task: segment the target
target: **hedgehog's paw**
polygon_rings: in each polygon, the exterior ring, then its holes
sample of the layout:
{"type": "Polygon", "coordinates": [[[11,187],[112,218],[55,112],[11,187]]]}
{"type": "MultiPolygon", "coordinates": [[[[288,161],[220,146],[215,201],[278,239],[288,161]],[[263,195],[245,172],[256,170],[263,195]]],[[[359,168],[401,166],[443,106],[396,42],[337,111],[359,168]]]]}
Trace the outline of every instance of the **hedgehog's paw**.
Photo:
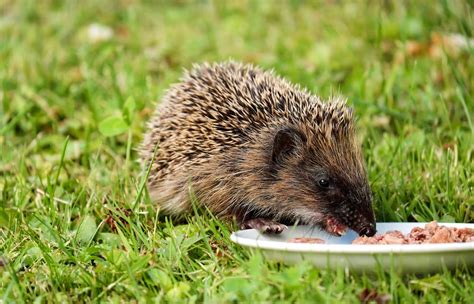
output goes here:
{"type": "Polygon", "coordinates": [[[285,225],[269,219],[261,218],[256,218],[247,220],[241,223],[241,229],[255,229],[261,232],[262,233],[272,233],[279,234],[286,229],[287,229],[287,226],[285,225]]]}

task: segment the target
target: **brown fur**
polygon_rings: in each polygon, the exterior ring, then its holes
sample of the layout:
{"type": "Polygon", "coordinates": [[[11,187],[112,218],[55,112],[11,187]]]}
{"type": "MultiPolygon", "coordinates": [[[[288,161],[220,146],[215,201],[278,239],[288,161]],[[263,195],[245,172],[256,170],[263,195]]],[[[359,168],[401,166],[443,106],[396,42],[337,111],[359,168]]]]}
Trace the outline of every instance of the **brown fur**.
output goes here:
{"type": "Polygon", "coordinates": [[[275,75],[249,65],[228,62],[220,64],[196,66],[168,91],[148,125],[148,130],[141,148],[141,154],[145,164],[150,162],[154,149],[158,146],[150,174],[148,188],[152,198],[167,214],[178,215],[191,211],[189,195],[191,189],[199,201],[219,216],[236,216],[240,219],[251,217],[262,217],[324,226],[325,218],[334,213],[340,221],[357,230],[369,222],[373,222],[370,193],[360,147],[356,139],[352,112],[338,96],[323,103],[319,98],[275,75]],[[286,129],[297,138],[288,145],[282,145],[292,151],[272,162],[272,153],[277,149],[275,139],[278,132],[286,129]],[[328,173],[335,182],[333,192],[325,192],[316,186],[314,176],[328,173]]]}

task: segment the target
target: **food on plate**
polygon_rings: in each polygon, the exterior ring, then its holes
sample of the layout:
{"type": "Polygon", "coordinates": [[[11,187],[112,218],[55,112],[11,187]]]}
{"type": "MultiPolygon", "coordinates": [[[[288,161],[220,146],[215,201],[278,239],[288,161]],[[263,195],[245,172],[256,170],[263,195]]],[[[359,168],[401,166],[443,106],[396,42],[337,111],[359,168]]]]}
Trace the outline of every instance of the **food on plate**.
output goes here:
{"type": "Polygon", "coordinates": [[[325,242],[325,241],[319,238],[312,238],[300,237],[296,237],[298,238],[293,238],[288,241],[288,242],[293,243],[305,243],[320,244],[324,244],[325,242]]]}
{"type": "Polygon", "coordinates": [[[415,227],[406,235],[397,230],[387,232],[383,234],[378,234],[372,237],[361,236],[356,238],[352,243],[353,244],[371,245],[372,244],[417,244],[440,243],[451,243],[474,242],[474,229],[468,228],[447,227],[439,224],[435,221],[430,222],[423,227],[415,227]]]}

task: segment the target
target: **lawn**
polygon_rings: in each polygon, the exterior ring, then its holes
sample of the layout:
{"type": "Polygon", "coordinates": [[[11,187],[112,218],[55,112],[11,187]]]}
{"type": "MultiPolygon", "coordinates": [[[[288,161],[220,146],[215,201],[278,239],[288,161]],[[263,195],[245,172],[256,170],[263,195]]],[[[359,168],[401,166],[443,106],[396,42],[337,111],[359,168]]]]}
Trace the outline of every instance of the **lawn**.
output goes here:
{"type": "Polygon", "coordinates": [[[143,171],[136,152],[148,119],[169,85],[196,62],[233,59],[273,69],[279,74],[321,96],[344,94],[355,109],[369,174],[378,221],[421,221],[474,222],[473,166],[474,138],[474,83],[473,4],[469,1],[227,1],[33,1],[0,0],[0,302],[80,302],[84,301],[139,302],[298,302],[356,303],[365,287],[390,296],[393,303],[438,302],[474,303],[474,269],[462,268],[429,275],[401,275],[393,269],[377,269],[375,276],[352,273],[340,268],[321,270],[304,263],[292,266],[266,262],[259,252],[250,252],[228,240],[232,228],[202,212],[188,219],[188,224],[173,223],[158,213],[143,186],[143,171]]]}

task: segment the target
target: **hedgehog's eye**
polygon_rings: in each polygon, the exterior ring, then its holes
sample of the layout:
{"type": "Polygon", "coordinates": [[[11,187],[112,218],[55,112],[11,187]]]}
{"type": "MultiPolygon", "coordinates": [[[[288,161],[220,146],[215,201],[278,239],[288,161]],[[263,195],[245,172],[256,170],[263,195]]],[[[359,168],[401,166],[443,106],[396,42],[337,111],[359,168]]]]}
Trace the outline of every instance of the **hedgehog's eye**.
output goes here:
{"type": "Polygon", "coordinates": [[[325,188],[329,187],[330,184],[329,179],[328,179],[322,178],[324,179],[320,179],[318,182],[319,186],[323,188],[325,188]]]}

